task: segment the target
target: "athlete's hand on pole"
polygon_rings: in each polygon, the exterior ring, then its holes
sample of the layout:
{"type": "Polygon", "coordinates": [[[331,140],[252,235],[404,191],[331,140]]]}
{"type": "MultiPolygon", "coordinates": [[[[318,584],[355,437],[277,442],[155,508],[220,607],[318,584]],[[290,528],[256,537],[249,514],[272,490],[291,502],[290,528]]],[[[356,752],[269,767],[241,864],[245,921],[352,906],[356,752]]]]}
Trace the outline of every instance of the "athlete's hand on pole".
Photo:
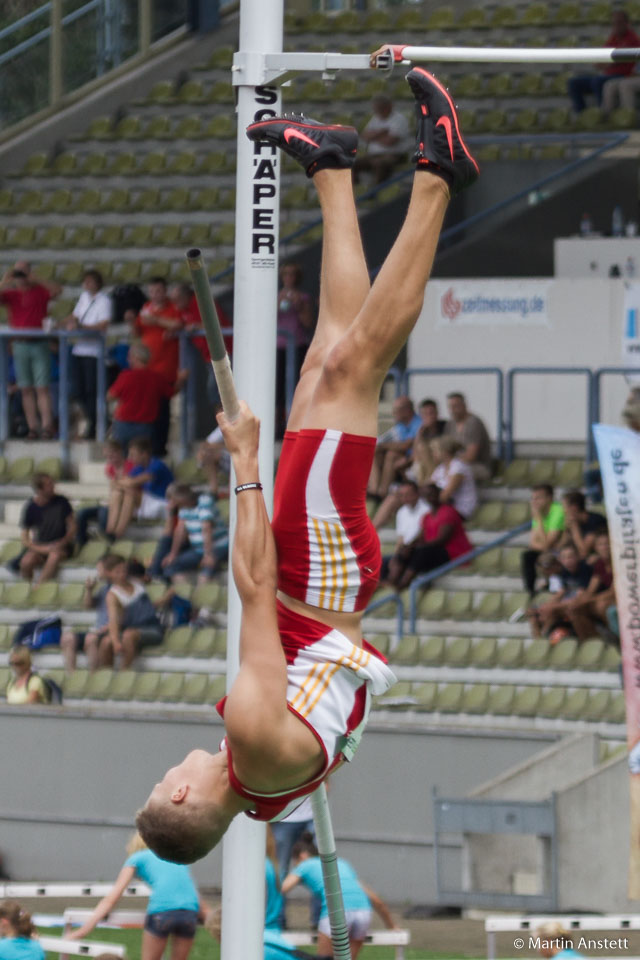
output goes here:
{"type": "Polygon", "coordinates": [[[227,450],[232,457],[256,457],[258,453],[259,442],[260,422],[245,402],[240,401],[238,414],[233,421],[229,420],[223,411],[217,414],[217,421],[223,434],[227,450]]]}

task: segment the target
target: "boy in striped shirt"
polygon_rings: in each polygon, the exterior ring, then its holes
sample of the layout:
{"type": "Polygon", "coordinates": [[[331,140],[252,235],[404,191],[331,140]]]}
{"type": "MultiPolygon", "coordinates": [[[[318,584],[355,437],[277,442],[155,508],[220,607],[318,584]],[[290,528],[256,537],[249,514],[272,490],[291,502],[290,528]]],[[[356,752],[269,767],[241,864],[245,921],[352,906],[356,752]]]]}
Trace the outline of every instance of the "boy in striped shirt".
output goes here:
{"type": "Polygon", "coordinates": [[[169,553],[162,559],[163,577],[170,581],[175,574],[198,569],[205,580],[211,578],[222,562],[227,559],[229,541],[228,530],[222,519],[214,498],[210,492],[200,494],[188,485],[179,484],[174,487],[173,498],[178,504],[178,519],[174,532],[169,553]]]}

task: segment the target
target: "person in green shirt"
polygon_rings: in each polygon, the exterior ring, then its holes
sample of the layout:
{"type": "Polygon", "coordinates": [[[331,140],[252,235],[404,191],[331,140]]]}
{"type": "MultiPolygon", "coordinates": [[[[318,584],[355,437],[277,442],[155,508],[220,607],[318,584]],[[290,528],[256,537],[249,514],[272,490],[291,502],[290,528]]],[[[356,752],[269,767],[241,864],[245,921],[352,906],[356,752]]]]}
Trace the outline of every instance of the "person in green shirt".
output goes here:
{"type": "Polygon", "coordinates": [[[553,488],[550,484],[538,484],[532,488],[530,501],[531,507],[532,521],[529,544],[529,549],[522,552],[521,557],[521,568],[524,587],[532,601],[536,593],[535,585],[536,581],[536,562],[541,552],[553,550],[558,545],[565,527],[565,514],[562,504],[553,500],[554,493],[553,488]]]}

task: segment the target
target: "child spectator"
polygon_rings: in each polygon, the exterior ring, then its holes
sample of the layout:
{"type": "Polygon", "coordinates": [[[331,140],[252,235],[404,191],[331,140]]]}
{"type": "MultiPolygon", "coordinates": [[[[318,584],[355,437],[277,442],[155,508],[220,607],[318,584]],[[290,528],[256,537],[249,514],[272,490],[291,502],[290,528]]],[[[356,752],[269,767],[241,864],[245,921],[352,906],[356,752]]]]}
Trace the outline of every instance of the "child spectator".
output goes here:
{"type": "Polygon", "coordinates": [[[0,956],[0,960],[44,960],[45,953],[41,945],[35,938],[36,930],[29,913],[16,901],[7,900],[0,904],[0,956]]]}
{"type": "Polygon", "coordinates": [[[547,484],[538,484],[532,488],[530,501],[532,517],[531,531],[529,540],[530,548],[521,554],[521,568],[524,587],[532,601],[536,593],[536,562],[541,553],[552,550],[559,545],[565,526],[565,517],[564,510],[561,504],[553,500],[554,491],[552,486],[547,484]]]}
{"type": "Polygon", "coordinates": [[[83,601],[86,609],[96,609],[94,626],[87,631],[74,631],[69,628],[63,630],[60,641],[60,647],[67,673],[72,673],[76,667],[77,654],[82,651],[86,656],[88,669],[94,671],[98,666],[98,653],[100,642],[108,630],[108,614],[106,599],[110,586],[111,571],[124,561],[118,554],[109,554],[96,563],[96,578],[86,578],[83,601]]]}
{"type": "Polygon", "coordinates": [[[56,493],[54,480],[48,473],[38,472],[32,477],[32,487],[35,495],[24,505],[20,522],[22,543],[24,548],[21,554],[9,563],[9,568],[30,581],[36,569],[41,568],[39,583],[55,578],[61,562],[72,555],[75,536],[75,520],[72,507],[67,498],[56,493]]]}
{"type": "Polygon", "coordinates": [[[136,437],[129,444],[129,458],[132,465],[128,475],[120,477],[114,484],[109,503],[109,515],[106,534],[113,540],[123,537],[128,526],[134,516],[141,520],[160,520],[166,517],[167,508],[166,491],[173,478],[171,471],[163,461],[151,456],[151,443],[146,437],[136,437]]]}
{"type": "MultiPolygon", "coordinates": [[[[109,483],[109,498],[120,479],[127,476],[133,466],[132,460],[126,459],[122,445],[115,438],[105,441],[103,449],[105,460],[105,466],[104,471],[109,483]]],[[[109,505],[97,505],[89,507],[81,508],[77,513],[77,527],[76,542],[80,548],[85,545],[89,538],[88,530],[90,522],[97,522],[98,528],[103,532],[107,531],[109,516],[109,505]]]]}
{"type": "Polygon", "coordinates": [[[572,490],[565,493],[563,497],[563,505],[565,517],[565,528],[560,543],[573,542],[582,560],[587,559],[593,551],[596,534],[606,526],[606,518],[600,514],[587,511],[585,495],[577,490],[572,490]]]}
{"type": "Polygon", "coordinates": [[[229,542],[228,531],[222,521],[213,496],[209,492],[199,494],[188,485],[176,485],[173,496],[178,505],[178,521],[174,530],[169,550],[161,562],[164,579],[170,581],[176,574],[191,570],[199,570],[205,580],[211,578],[221,562],[227,559],[229,542]]]}
{"type": "Polygon", "coordinates": [[[450,419],[446,424],[444,430],[444,435],[454,437],[462,444],[463,452],[461,458],[470,466],[476,483],[483,483],[491,479],[492,471],[491,444],[488,432],[484,423],[479,417],[468,410],[464,395],[458,392],[452,392],[447,396],[450,419]]]}
{"type": "MultiPolygon", "coordinates": [[[[80,404],[86,421],[83,436],[90,439],[95,438],[96,412],[97,365],[100,354],[100,344],[94,339],[83,339],[76,342],[72,348],[70,377],[71,383],[71,398],[80,404]]],[[[112,300],[102,289],[104,284],[101,273],[96,270],[86,270],[83,280],[83,290],[72,313],[61,322],[64,329],[71,330],[86,328],[96,332],[105,333],[112,318],[112,300]]]]}
{"type": "Polygon", "coordinates": [[[395,584],[399,590],[406,588],[417,575],[433,570],[471,551],[473,547],[466,534],[461,517],[457,510],[449,504],[441,502],[441,489],[434,483],[429,483],[424,490],[424,497],[431,510],[422,518],[422,537],[415,545],[406,559],[404,571],[395,584]]]}
{"type": "Polygon", "coordinates": [[[534,636],[546,635],[553,644],[571,634],[571,629],[568,614],[568,601],[580,596],[588,589],[592,576],[591,567],[581,559],[575,546],[570,542],[561,547],[559,557],[561,568],[558,574],[560,589],[554,593],[553,597],[540,605],[531,620],[534,636]]]}
{"type": "Polygon", "coordinates": [[[113,666],[115,656],[120,656],[120,669],[127,669],[141,649],[161,644],[163,640],[163,630],[155,608],[142,583],[130,577],[125,559],[119,558],[119,562],[114,565],[110,572],[110,587],[106,595],[106,605],[108,617],[108,629],[101,639],[99,645],[98,666],[113,666]]]}
{"type": "Polygon", "coordinates": [[[405,569],[409,557],[415,546],[422,538],[422,520],[431,508],[425,500],[420,497],[417,484],[412,481],[405,481],[399,486],[398,494],[401,505],[396,513],[396,542],[393,556],[383,558],[381,573],[381,581],[393,586],[397,585],[405,569]]]}
{"type": "Polygon", "coordinates": [[[16,646],[11,649],[9,657],[9,663],[12,669],[13,675],[9,681],[6,691],[6,699],[9,704],[18,705],[49,703],[49,695],[46,685],[40,676],[33,671],[30,650],[25,646],[16,646]]]}
{"type": "Polygon", "coordinates": [[[477,508],[478,500],[476,485],[471,467],[463,458],[462,452],[465,447],[456,439],[448,434],[430,441],[430,449],[437,464],[430,479],[440,488],[440,502],[451,504],[457,511],[463,521],[469,519],[477,508]]]}
{"type": "MultiPolygon", "coordinates": [[[[115,411],[112,428],[113,434],[126,451],[131,440],[135,437],[154,438],[154,427],[161,413],[162,403],[170,398],[186,378],[186,371],[181,371],[176,380],[175,386],[161,374],[149,367],[150,352],[144,344],[138,341],[132,344],[128,353],[129,369],[121,371],[106,395],[111,399],[118,401],[115,411]]],[[[156,440],[154,451],[159,447],[156,440]]]]}

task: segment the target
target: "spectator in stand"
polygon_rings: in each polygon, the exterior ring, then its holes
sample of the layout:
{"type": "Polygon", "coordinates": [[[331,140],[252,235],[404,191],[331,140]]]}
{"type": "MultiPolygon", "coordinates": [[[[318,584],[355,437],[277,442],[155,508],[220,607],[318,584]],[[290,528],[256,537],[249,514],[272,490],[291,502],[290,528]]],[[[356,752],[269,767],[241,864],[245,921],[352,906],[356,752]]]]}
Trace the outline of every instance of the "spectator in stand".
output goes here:
{"type": "Polygon", "coordinates": [[[606,526],[606,520],[603,515],[587,511],[585,495],[581,491],[571,490],[565,493],[562,500],[565,517],[565,528],[560,543],[572,542],[575,546],[581,559],[588,559],[593,551],[596,534],[606,526]]]}
{"type": "Polygon", "coordinates": [[[149,299],[143,306],[134,325],[135,331],[150,352],[149,369],[161,375],[169,385],[170,391],[161,397],[159,411],[155,421],[153,433],[153,445],[154,455],[165,456],[170,423],[170,398],[176,391],[178,383],[179,351],[179,341],[177,335],[183,324],[180,313],[174,304],[167,295],[167,285],[164,277],[153,277],[148,284],[149,299]]]}
{"type": "Polygon", "coordinates": [[[618,105],[623,108],[637,113],[637,95],[640,91],[640,75],[637,62],[635,63],[631,74],[624,77],[613,77],[606,82],[602,94],[602,111],[605,117],[609,116],[618,105]]]}
{"type": "MultiPolygon", "coordinates": [[[[72,347],[70,378],[71,383],[70,398],[80,404],[85,420],[85,425],[81,435],[88,439],[94,439],[96,425],[97,367],[100,350],[98,342],[92,339],[80,339],[72,347]]],[[[111,320],[113,308],[111,298],[102,290],[104,283],[101,273],[96,270],[86,270],[83,280],[83,290],[72,313],[62,321],[61,326],[66,330],[89,329],[94,332],[105,333],[111,320]]]]}
{"type": "Polygon", "coordinates": [[[107,535],[112,541],[122,537],[134,516],[140,520],[164,520],[167,513],[166,491],[173,478],[171,471],[163,461],[152,456],[150,441],[144,437],[136,437],[129,444],[129,456],[132,466],[128,474],[114,482],[109,504],[109,514],[106,531],[107,535]]]}
{"type": "Polygon", "coordinates": [[[399,487],[398,493],[401,504],[396,513],[396,542],[393,555],[388,558],[383,558],[381,574],[381,582],[386,583],[391,586],[397,586],[406,568],[407,562],[416,545],[422,538],[422,520],[431,508],[427,502],[419,494],[418,486],[415,482],[405,480],[399,487]]]}
{"type": "Polygon", "coordinates": [[[472,468],[463,458],[464,445],[452,436],[444,435],[436,439],[430,441],[430,449],[437,465],[430,479],[440,488],[440,503],[449,503],[457,510],[463,521],[470,519],[477,507],[478,497],[472,468]]]}
{"type": "MultiPolygon", "coordinates": [[[[616,62],[602,65],[599,73],[581,73],[570,78],[568,82],[568,90],[574,112],[579,113],[585,109],[586,105],[585,96],[590,95],[594,96],[597,106],[601,106],[603,97],[603,90],[606,84],[613,79],[630,76],[634,70],[634,62],[616,62]]],[[[628,15],[624,10],[616,9],[612,14],[612,31],[605,42],[605,48],[632,48],[640,46],[640,38],[631,28],[628,15]]]]}
{"type": "Polygon", "coordinates": [[[558,574],[560,589],[553,593],[552,598],[539,605],[531,620],[534,636],[547,635],[553,644],[570,635],[571,629],[568,609],[570,600],[581,598],[589,586],[592,576],[592,569],[585,561],[580,559],[577,549],[572,543],[567,543],[560,550],[559,557],[561,568],[558,574]]]}
{"type": "Polygon", "coordinates": [[[396,514],[402,503],[400,493],[401,483],[405,481],[414,482],[421,490],[430,479],[436,466],[436,462],[431,451],[430,442],[432,438],[441,435],[437,431],[444,426],[444,421],[437,420],[437,408],[434,401],[428,400],[422,403],[420,407],[420,413],[422,424],[416,436],[412,449],[412,459],[409,465],[403,472],[403,480],[397,484],[391,484],[389,492],[377,509],[372,519],[372,523],[376,529],[380,529],[396,514]],[[435,418],[433,414],[433,407],[435,407],[435,418]]]}
{"type": "Polygon", "coordinates": [[[441,489],[434,483],[429,483],[424,490],[424,497],[431,510],[422,518],[422,539],[418,541],[406,561],[406,567],[397,584],[399,590],[406,588],[416,576],[437,568],[471,551],[473,547],[467,536],[460,514],[454,507],[441,501],[441,489]]]}
{"type": "Polygon", "coordinates": [[[381,436],[377,441],[367,495],[381,501],[387,496],[391,484],[397,477],[411,462],[413,442],[422,424],[420,417],[415,412],[413,403],[409,397],[402,396],[396,398],[393,403],[392,413],[395,422],[393,427],[381,436]]]}
{"type": "Polygon", "coordinates": [[[213,496],[208,492],[199,494],[188,485],[177,484],[174,488],[172,498],[178,504],[178,519],[166,555],[159,561],[163,576],[168,582],[177,574],[193,570],[199,570],[203,579],[210,579],[228,555],[229,540],[227,526],[223,524],[213,496]]]}
{"type": "Polygon", "coordinates": [[[45,960],[45,952],[36,938],[36,929],[32,921],[31,916],[17,901],[5,900],[0,906],[0,960],[45,960]]]}
{"type": "Polygon", "coordinates": [[[426,397],[419,405],[418,412],[422,422],[421,433],[426,439],[434,439],[440,436],[444,433],[447,422],[439,418],[438,406],[436,401],[426,397]]]}
{"type": "Polygon", "coordinates": [[[599,633],[604,633],[607,639],[613,639],[607,625],[607,610],[616,603],[609,536],[607,531],[601,528],[595,535],[594,549],[596,558],[591,565],[591,578],[585,591],[568,602],[566,608],[567,617],[578,640],[583,641],[595,636],[599,633]]]}
{"type": "MultiPolygon", "coordinates": [[[[47,338],[12,339],[12,350],[15,367],[17,385],[21,392],[22,405],[28,426],[27,440],[38,439],[39,424],[38,413],[41,426],[40,439],[54,439],[54,429],[50,388],[51,376],[51,351],[47,338]]],[[[60,284],[40,282],[32,273],[30,263],[19,260],[0,280],[0,303],[7,307],[9,327],[18,330],[42,330],[47,311],[49,301],[61,294],[60,284]]]]}
{"type": "MultiPolygon", "coordinates": [[[[541,552],[552,551],[558,547],[565,527],[565,516],[562,504],[553,501],[553,486],[546,484],[539,484],[532,488],[530,501],[531,505],[532,521],[528,550],[521,552],[521,568],[524,588],[528,593],[530,602],[534,599],[536,592],[536,563],[541,552]]],[[[515,611],[514,618],[525,611],[515,611]]]]}
{"type": "Polygon", "coordinates": [[[12,669],[12,676],[7,686],[6,697],[8,703],[14,705],[49,703],[49,695],[43,679],[33,671],[30,650],[25,646],[13,646],[9,655],[9,664],[12,669]]]}
{"type": "Polygon", "coordinates": [[[395,108],[393,102],[387,95],[380,93],[373,97],[372,102],[373,115],[364,128],[359,137],[367,144],[366,152],[356,158],[354,165],[354,182],[358,183],[362,172],[371,172],[376,185],[388,179],[398,165],[406,161],[411,145],[408,121],[404,113],[395,108]]]}
{"type": "Polygon", "coordinates": [[[120,657],[120,669],[127,669],[132,663],[137,654],[144,648],[161,644],[163,640],[163,630],[154,605],[146,592],[142,583],[129,575],[126,561],[120,557],[119,562],[113,566],[110,572],[110,586],[106,596],[106,605],[108,617],[108,625],[106,633],[100,638],[98,657],[98,665],[102,667],[113,666],[115,657],[120,657]]]}
{"type": "MultiPolygon", "coordinates": [[[[103,449],[105,460],[104,472],[109,484],[109,494],[110,498],[119,480],[128,475],[134,463],[125,457],[123,447],[117,440],[110,439],[105,442],[103,449]]],[[[76,513],[77,523],[76,541],[79,548],[83,547],[89,539],[89,523],[96,522],[101,533],[106,533],[108,525],[109,505],[98,505],[82,508],[76,513]]]]}
{"type": "MultiPolygon", "coordinates": [[[[225,446],[221,429],[218,425],[200,445],[197,451],[196,458],[199,465],[206,475],[209,488],[215,498],[219,492],[219,472],[223,472],[227,478],[230,472],[231,463],[230,458],[225,446]]],[[[215,411],[216,413],[221,409],[219,405],[215,411]]]]}
{"type": "Polygon", "coordinates": [[[171,385],[164,376],[149,367],[150,351],[142,342],[138,341],[131,344],[128,353],[129,369],[121,371],[106,395],[111,399],[118,401],[114,415],[112,430],[114,437],[119,441],[126,452],[130,441],[135,437],[145,437],[152,441],[153,437],[154,425],[161,415],[162,404],[167,401],[186,379],[186,371],[179,371],[175,386],[171,385]]]}
{"type": "Polygon", "coordinates": [[[34,495],[24,506],[20,522],[23,551],[9,563],[9,569],[30,581],[36,569],[41,568],[39,582],[54,579],[61,563],[72,555],[76,529],[73,510],[67,498],[55,492],[55,482],[48,473],[39,472],[34,474],[32,481],[34,495]]]}
{"type": "Polygon", "coordinates": [[[95,611],[95,619],[93,627],[86,631],[75,631],[70,628],[63,629],[60,641],[60,647],[67,673],[72,673],[76,668],[77,654],[82,651],[86,656],[88,669],[92,671],[98,668],[99,662],[98,654],[100,642],[108,630],[108,616],[106,597],[111,585],[111,571],[124,561],[118,554],[108,554],[96,563],[96,578],[88,577],[85,581],[85,587],[83,600],[85,609],[95,611]]]}
{"type": "MultiPolygon", "coordinates": [[[[169,296],[180,316],[183,325],[186,330],[202,329],[202,322],[196,297],[191,286],[185,283],[176,283],[169,289],[169,296]]],[[[195,336],[190,339],[191,344],[200,354],[206,365],[207,373],[207,389],[208,397],[212,407],[219,405],[220,401],[219,393],[211,365],[211,356],[205,336],[195,336]]],[[[231,322],[220,304],[216,301],[215,306],[222,329],[231,327],[231,322]]],[[[224,339],[228,355],[232,356],[232,335],[225,335],[224,339]]]]}
{"type": "Polygon", "coordinates": [[[312,338],[314,326],[314,317],[310,295],[301,289],[303,275],[301,267],[297,263],[287,262],[282,265],[279,272],[281,287],[278,294],[276,380],[276,433],[279,438],[283,436],[286,420],[286,374],[288,335],[293,338],[295,345],[295,382],[297,382],[307,350],[312,338]]]}
{"type": "Polygon", "coordinates": [[[476,483],[485,483],[492,477],[492,468],[491,445],[487,430],[482,420],[468,410],[464,396],[458,392],[448,394],[448,407],[451,419],[445,424],[444,435],[454,437],[463,445],[464,451],[460,458],[471,467],[476,483]]]}

